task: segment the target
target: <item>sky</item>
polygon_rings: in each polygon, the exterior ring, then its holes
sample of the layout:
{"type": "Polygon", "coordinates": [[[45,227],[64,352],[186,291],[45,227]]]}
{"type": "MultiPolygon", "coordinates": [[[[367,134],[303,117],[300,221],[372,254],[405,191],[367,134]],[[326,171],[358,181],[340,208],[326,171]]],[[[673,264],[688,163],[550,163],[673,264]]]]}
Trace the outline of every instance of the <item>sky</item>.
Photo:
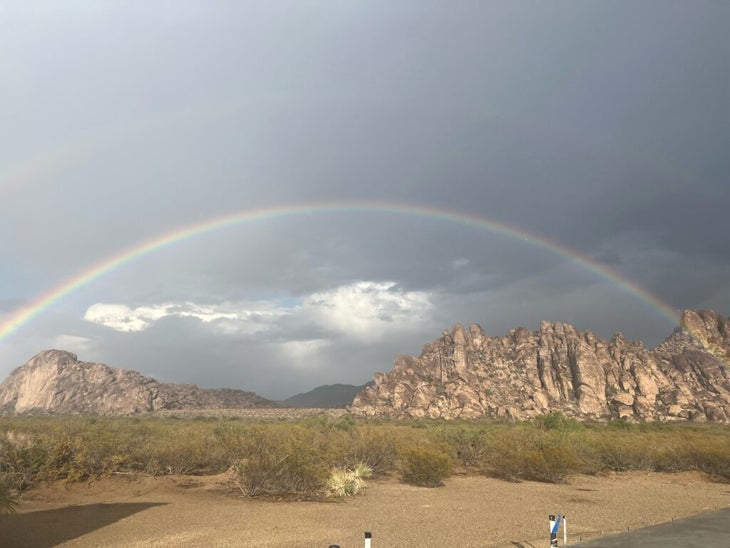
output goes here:
{"type": "Polygon", "coordinates": [[[74,351],[80,359],[135,370],[163,381],[245,389],[278,400],[323,384],[368,382],[375,371],[389,371],[397,354],[414,355],[456,323],[479,323],[488,334],[501,336],[517,326],[538,329],[541,320],[568,322],[607,338],[618,331],[651,347],[670,335],[683,308],[708,308],[730,315],[730,3],[717,1],[345,1],[5,1],[0,4],[0,379],[45,348],[74,351]]]}

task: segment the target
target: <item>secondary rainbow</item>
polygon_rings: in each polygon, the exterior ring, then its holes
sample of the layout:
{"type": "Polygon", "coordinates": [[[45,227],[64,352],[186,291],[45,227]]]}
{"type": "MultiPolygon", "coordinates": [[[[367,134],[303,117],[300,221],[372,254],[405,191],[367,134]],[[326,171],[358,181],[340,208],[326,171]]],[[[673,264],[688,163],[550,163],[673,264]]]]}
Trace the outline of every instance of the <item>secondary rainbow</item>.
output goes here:
{"type": "Polygon", "coordinates": [[[28,305],[13,312],[7,320],[0,324],[0,342],[41,314],[49,307],[75,291],[123,265],[181,241],[236,225],[268,219],[307,214],[355,212],[368,213],[387,213],[422,217],[463,224],[511,238],[547,250],[571,261],[605,279],[645,302],[672,323],[677,324],[679,320],[678,314],[672,307],[616,271],[575,250],[544,237],[510,225],[506,223],[452,210],[416,204],[385,202],[310,202],[235,212],[184,226],[146,240],[102,260],[48,291],[28,305]]]}

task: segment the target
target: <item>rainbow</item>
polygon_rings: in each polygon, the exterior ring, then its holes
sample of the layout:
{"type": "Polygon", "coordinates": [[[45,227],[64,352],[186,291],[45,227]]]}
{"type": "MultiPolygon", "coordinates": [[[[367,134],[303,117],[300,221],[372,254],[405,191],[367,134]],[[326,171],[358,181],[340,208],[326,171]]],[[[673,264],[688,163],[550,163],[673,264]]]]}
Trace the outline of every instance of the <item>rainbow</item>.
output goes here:
{"type": "Polygon", "coordinates": [[[421,217],[462,224],[524,242],[556,254],[609,281],[616,286],[642,300],[675,325],[679,323],[678,313],[672,307],[611,268],[575,250],[544,237],[510,225],[506,223],[456,211],[424,205],[387,202],[317,202],[293,204],[231,213],[184,226],[151,238],[121,251],[102,260],[48,291],[29,304],[13,312],[0,326],[0,343],[38,316],[55,303],[97,279],[130,262],[187,239],[241,224],[296,215],[305,215],[330,212],[335,213],[359,212],[364,213],[388,213],[421,217]]]}

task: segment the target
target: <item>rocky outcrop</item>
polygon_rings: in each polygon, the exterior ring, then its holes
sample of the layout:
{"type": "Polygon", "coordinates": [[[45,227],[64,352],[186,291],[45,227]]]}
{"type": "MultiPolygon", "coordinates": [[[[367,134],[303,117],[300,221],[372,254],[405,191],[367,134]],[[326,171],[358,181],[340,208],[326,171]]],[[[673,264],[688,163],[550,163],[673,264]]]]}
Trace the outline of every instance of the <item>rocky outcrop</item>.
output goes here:
{"type": "Polygon", "coordinates": [[[365,389],[354,399],[351,410],[354,414],[367,417],[373,416],[447,418],[501,417],[519,420],[554,411],[576,418],[604,420],[615,418],[642,421],[684,420],[730,422],[730,375],[727,365],[730,354],[730,320],[712,311],[684,311],[682,325],[664,343],[650,351],[641,342],[629,341],[618,332],[608,341],[564,323],[542,322],[537,332],[518,327],[503,337],[488,336],[478,324],[466,329],[459,324],[432,343],[425,346],[420,357],[397,356],[392,372],[375,374],[375,385],[365,389]]]}
{"type": "Polygon", "coordinates": [[[0,386],[0,412],[7,414],[36,413],[122,415],[149,412],[165,409],[183,409],[277,407],[275,403],[250,392],[226,389],[205,389],[189,384],[162,384],[135,371],[112,368],[103,364],[78,361],[77,356],[68,352],[57,350],[48,350],[39,353],[24,365],[15,369],[0,386]]]}

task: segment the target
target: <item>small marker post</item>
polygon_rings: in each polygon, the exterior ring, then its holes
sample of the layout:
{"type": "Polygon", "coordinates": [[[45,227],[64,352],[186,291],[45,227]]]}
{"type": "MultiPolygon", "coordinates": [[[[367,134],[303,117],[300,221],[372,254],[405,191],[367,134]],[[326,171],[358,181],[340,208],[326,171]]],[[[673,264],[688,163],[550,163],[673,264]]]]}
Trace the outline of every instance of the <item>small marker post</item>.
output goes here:
{"type": "Polygon", "coordinates": [[[561,515],[557,514],[557,519],[555,515],[549,515],[550,544],[550,547],[553,548],[558,546],[557,534],[559,530],[561,519],[561,515]]]}
{"type": "Polygon", "coordinates": [[[372,534],[371,532],[365,532],[364,535],[365,540],[364,547],[365,548],[371,548],[371,544],[372,534]]]}
{"type": "Polygon", "coordinates": [[[552,547],[557,545],[552,541],[555,537],[554,533],[553,535],[553,531],[555,524],[555,516],[553,515],[549,515],[549,524],[550,542],[550,546],[552,547]]]}

